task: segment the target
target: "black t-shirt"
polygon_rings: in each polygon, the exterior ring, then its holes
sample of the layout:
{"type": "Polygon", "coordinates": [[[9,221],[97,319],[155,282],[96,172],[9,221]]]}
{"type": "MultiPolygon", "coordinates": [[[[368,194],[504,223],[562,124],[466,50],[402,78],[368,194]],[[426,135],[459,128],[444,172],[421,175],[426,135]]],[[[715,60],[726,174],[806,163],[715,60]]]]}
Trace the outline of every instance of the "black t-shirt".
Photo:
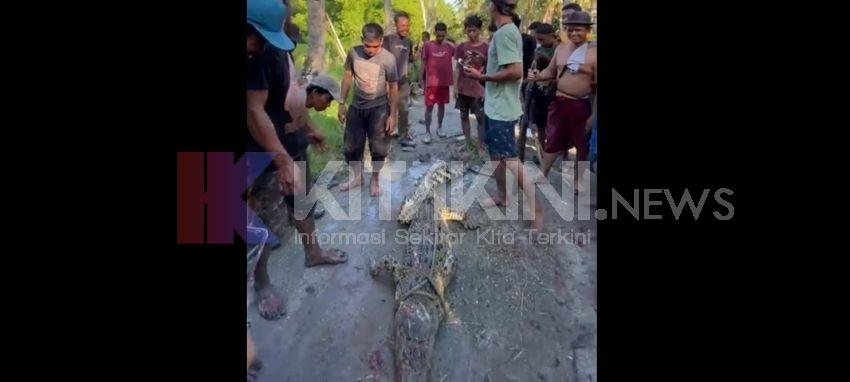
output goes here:
{"type": "MultiPolygon", "coordinates": [[[[292,122],[292,118],[284,108],[284,104],[290,83],[290,73],[288,53],[268,45],[263,53],[252,57],[248,57],[246,90],[268,90],[268,97],[265,105],[265,109],[274,125],[278,137],[289,154],[294,156],[303,151],[307,145],[305,133],[301,131],[290,134],[284,134],[285,123],[292,122]]],[[[263,151],[262,147],[248,134],[248,140],[247,151],[263,151]]]]}
{"type": "Polygon", "coordinates": [[[523,61],[523,78],[527,77],[527,73],[530,68],[534,58],[535,54],[536,46],[537,42],[535,38],[530,35],[524,33],[520,35],[522,36],[523,61]]]}

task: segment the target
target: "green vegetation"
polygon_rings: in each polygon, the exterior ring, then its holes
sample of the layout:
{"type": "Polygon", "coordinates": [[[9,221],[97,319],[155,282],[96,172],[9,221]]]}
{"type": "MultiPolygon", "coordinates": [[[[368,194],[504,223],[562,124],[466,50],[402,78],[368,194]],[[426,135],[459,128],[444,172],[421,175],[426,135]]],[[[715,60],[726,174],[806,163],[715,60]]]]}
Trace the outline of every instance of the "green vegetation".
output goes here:
{"type": "MultiPolygon", "coordinates": [[[[339,0],[326,0],[326,11],[333,23],[344,49],[348,49],[360,43],[360,32],[363,25],[371,21],[386,26],[382,0],[365,0],[361,1],[339,0]]],[[[436,20],[430,20],[431,25],[440,20],[448,25],[448,37],[459,43],[465,40],[462,24],[464,18],[476,12],[484,21],[486,37],[486,27],[489,23],[489,15],[487,11],[488,0],[436,0],[436,20]],[[456,3],[454,9],[449,3],[456,3]]],[[[336,103],[323,112],[311,111],[312,119],[327,138],[328,151],[324,153],[320,153],[310,147],[311,171],[317,175],[329,160],[341,160],[342,153],[343,130],[337,118],[338,107],[336,103]]],[[[300,68],[306,56],[309,26],[306,0],[290,0],[293,14],[292,20],[301,30],[305,43],[299,44],[294,53],[296,65],[300,68]]],[[[418,46],[424,28],[420,0],[392,0],[393,10],[402,10],[410,14],[411,24],[410,36],[418,46]]],[[[326,33],[326,70],[328,75],[341,82],[344,57],[340,57],[334,47],[335,41],[331,33],[326,33]]],[[[541,18],[550,1],[538,0],[533,3],[529,2],[527,8],[519,7],[524,26],[533,21],[525,16],[535,19],[541,18]]],[[[553,16],[553,24],[559,17],[562,0],[555,0],[553,16]]],[[[592,0],[576,1],[588,9],[592,0]]]]}

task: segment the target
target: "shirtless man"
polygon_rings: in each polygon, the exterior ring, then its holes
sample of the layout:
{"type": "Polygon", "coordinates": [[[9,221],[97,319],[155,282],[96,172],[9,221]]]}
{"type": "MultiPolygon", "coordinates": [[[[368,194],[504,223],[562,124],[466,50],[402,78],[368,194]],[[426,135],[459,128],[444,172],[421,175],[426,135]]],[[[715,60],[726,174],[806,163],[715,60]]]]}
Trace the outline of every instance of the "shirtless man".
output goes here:
{"type": "Polygon", "coordinates": [[[568,41],[564,41],[557,47],[553,58],[547,68],[538,73],[530,72],[528,79],[536,82],[557,79],[557,88],[556,97],[549,106],[548,125],[546,129],[546,140],[544,145],[542,165],[543,178],[538,181],[544,181],[558,155],[565,155],[570,146],[575,146],[577,151],[574,167],[574,190],[576,194],[583,191],[582,179],[588,157],[587,129],[590,125],[595,95],[597,68],[597,48],[588,42],[588,35],[592,24],[591,17],[588,13],[565,8],[562,14],[562,24],[568,36],[568,41]],[[569,63],[572,53],[578,51],[577,57],[585,49],[584,61],[569,63]]]}

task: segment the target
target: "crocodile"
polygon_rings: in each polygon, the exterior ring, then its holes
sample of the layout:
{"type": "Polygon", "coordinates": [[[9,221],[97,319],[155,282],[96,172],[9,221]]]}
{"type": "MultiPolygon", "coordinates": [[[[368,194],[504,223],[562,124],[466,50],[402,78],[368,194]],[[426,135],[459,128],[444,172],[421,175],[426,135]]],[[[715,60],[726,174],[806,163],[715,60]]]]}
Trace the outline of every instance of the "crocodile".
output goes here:
{"type": "Polygon", "coordinates": [[[384,274],[389,274],[395,287],[394,342],[394,350],[396,381],[428,381],[436,336],[439,327],[450,313],[445,297],[446,288],[451,281],[455,271],[455,258],[450,243],[442,239],[446,228],[446,222],[433,219],[433,198],[427,198],[411,219],[409,232],[419,235],[421,240],[412,241],[407,247],[404,265],[389,254],[377,261],[373,260],[369,271],[374,278],[384,274]]]}
{"type": "MultiPolygon", "coordinates": [[[[470,162],[454,162],[450,165],[441,160],[437,160],[423,176],[412,195],[405,200],[400,210],[398,217],[398,222],[405,225],[410,224],[413,218],[418,212],[422,210],[421,206],[426,199],[433,199],[436,193],[436,187],[457,178],[462,179],[463,174],[470,168],[470,162]]],[[[439,214],[442,219],[449,221],[458,221],[467,229],[474,229],[478,228],[479,224],[470,218],[467,213],[468,207],[449,207],[444,204],[440,209],[439,214]]],[[[433,211],[433,204],[431,208],[425,209],[429,212],[433,211]]]]}

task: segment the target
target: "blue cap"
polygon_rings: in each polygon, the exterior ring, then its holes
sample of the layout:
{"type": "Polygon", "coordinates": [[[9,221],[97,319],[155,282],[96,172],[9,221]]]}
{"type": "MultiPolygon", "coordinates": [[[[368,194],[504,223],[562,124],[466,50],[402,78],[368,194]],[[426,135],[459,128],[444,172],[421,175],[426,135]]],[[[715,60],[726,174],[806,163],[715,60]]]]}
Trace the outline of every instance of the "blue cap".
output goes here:
{"type": "Polygon", "coordinates": [[[288,10],[281,0],[247,0],[247,22],[253,26],[269,43],[279,49],[287,51],[294,49],[294,44],[282,31],[284,22],[288,15],[288,10]]]}

